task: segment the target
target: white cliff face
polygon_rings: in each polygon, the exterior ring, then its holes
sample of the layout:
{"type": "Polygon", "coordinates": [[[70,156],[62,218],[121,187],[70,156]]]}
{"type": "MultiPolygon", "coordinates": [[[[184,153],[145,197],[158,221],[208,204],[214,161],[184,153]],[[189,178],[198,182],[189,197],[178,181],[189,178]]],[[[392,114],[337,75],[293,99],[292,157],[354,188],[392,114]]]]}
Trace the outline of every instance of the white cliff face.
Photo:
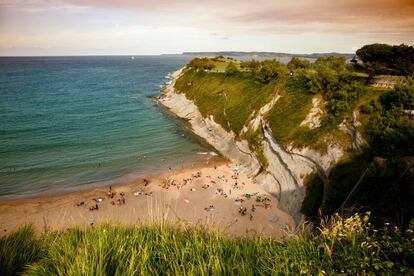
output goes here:
{"type": "Polygon", "coordinates": [[[367,143],[358,129],[358,128],[361,124],[361,123],[358,119],[359,115],[359,111],[353,111],[352,114],[352,121],[348,123],[345,119],[339,126],[339,129],[346,133],[351,137],[352,141],[352,149],[356,151],[357,152],[362,152],[363,147],[368,144],[367,143]]]}
{"type": "Polygon", "coordinates": [[[312,100],[312,107],[306,118],[301,122],[300,126],[307,126],[312,129],[317,128],[321,126],[321,115],[323,114],[323,110],[320,107],[322,101],[319,97],[314,97],[312,100]]]}
{"type": "Polygon", "coordinates": [[[177,71],[171,75],[173,79],[171,83],[165,87],[157,102],[169,109],[172,113],[181,118],[187,120],[191,127],[193,133],[202,138],[224,156],[233,162],[238,164],[243,172],[257,181],[264,189],[278,198],[279,202],[278,207],[289,213],[298,225],[303,219],[303,215],[299,212],[306,192],[303,181],[306,175],[316,172],[325,183],[329,169],[339,160],[343,153],[339,147],[330,146],[326,156],[308,148],[287,150],[276,141],[270,129],[263,120],[264,115],[271,109],[280,97],[278,94],[267,104],[261,108],[256,116],[249,121],[244,131],[255,130],[261,125],[263,128],[264,138],[262,142],[265,156],[268,161],[268,167],[263,169],[256,155],[250,149],[247,141],[236,139],[236,135],[232,132],[228,132],[211,117],[204,118],[194,103],[187,98],[184,93],[178,93],[174,88],[175,81],[182,71],[177,71]]]}
{"type": "Polygon", "coordinates": [[[194,103],[188,99],[186,97],[183,93],[176,93],[174,86],[176,77],[173,80],[171,84],[166,86],[161,96],[159,97],[158,102],[169,109],[173,113],[177,116],[188,121],[192,129],[192,132],[203,139],[212,146],[225,157],[234,162],[240,164],[242,171],[248,175],[252,176],[258,173],[261,167],[260,163],[255,156],[250,150],[246,140],[237,141],[234,132],[228,132],[220,125],[214,121],[212,117],[208,118],[204,118],[194,103]]]}

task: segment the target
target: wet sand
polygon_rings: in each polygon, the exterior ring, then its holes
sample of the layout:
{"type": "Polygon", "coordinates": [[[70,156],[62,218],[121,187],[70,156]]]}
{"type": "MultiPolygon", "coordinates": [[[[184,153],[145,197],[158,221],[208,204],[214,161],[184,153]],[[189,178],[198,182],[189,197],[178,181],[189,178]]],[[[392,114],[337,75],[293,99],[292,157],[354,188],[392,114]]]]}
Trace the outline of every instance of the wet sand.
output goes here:
{"type": "Polygon", "coordinates": [[[43,197],[11,201],[0,201],[0,236],[8,234],[22,225],[33,224],[40,232],[77,227],[91,227],[105,223],[129,225],[139,225],[143,223],[165,221],[173,224],[177,223],[189,225],[203,225],[207,227],[216,228],[232,236],[251,236],[260,235],[281,238],[295,226],[291,217],[277,208],[277,199],[264,191],[261,187],[243,174],[237,172],[237,167],[233,164],[220,162],[201,167],[170,171],[166,173],[148,178],[149,184],[145,185],[143,179],[131,184],[112,187],[112,191],[116,193],[113,198],[108,197],[109,188],[101,188],[50,197],[43,197]],[[244,216],[239,212],[241,207],[246,207],[244,216]],[[94,206],[98,206],[98,210],[89,210],[94,206]],[[184,179],[188,180],[185,184],[184,179]]]}

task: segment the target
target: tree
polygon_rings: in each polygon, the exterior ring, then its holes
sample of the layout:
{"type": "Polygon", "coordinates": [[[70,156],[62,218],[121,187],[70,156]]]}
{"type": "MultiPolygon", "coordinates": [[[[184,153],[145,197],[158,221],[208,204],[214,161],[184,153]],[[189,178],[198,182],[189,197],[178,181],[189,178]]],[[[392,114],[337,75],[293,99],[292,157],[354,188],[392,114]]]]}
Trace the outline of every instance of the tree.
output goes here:
{"type": "Polygon", "coordinates": [[[345,59],[341,57],[329,56],[331,57],[322,57],[317,59],[314,65],[315,72],[310,75],[310,83],[311,91],[315,93],[321,93],[325,100],[329,101],[328,110],[333,116],[338,117],[343,113],[350,110],[354,102],[362,92],[362,86],[351,78],[351,73],[348,69],[345,59]]]}
{"type": "Polygon", "coordinates": [[[337,91],[341,89],[341,85],[344,84],[349,77],[349,72],[347,68],[345,59],[341,57],[330,56],[328,57],[321,57],[316,60],[314,66],[315,72],[310,75],[311,83],[311,91],[315,93],[321,92],[322,93],[329,96],[330,93],[337,91]]]}
{"type": "Polygon", "coordinates": [[[207,58],[194,58],[189,64],[189,66],[197,70],[201,69],[204,70],[210,70],[214,68],[215,66],[214,62],[207,58]]]}
{"type": "Polygon", "coordinates": [[[240,66],[241,68],[249,71],[254,72],[259,69],[260,65],[260,62],[253,60],[249,61],[247,61],[241,62],[240,66]]]}
{"type": "Polygon", "coordinates": [[[414,125],[407,115],[403,113],[403,109],[409,109],[414,108],[414,89],[413,80],[406,83],[398,85],[392,90],[380,97],[381,113],[377,116],[372,117],[367,127],[367,132],[370,138],[372,147],[376,154],[387,157],[403,156],[414,155],[414,125]]]}
{"type": "Polygon", "coordinates": [[[287,68],[290,70],[303,69],[307,69],[311,67],[311,63],[306,59],[302,59],[297,57],[293,57],[289,62],[287,65],[287,68]]]}
{"type": "Polygon", "coordinates": [[[260,63],[260,67],[261,68],[256,71],[256,79],[259,83],[263,84],[267,84],[274,80],[282,78],[287,75],[287,70],[285,65],[281,63],[276,60],[265,60],[260,63]]]}
{"type": "Polygon", "coordinates": [[[410,76],[414,75],[414,47],[405,45],[404,44],[391,46],[391,45],[377,43],[377,44],[366,45],[359,49],[356,53],[363,63],[364,70],[371,76],[382,74],[386,74],[410,76]]]}

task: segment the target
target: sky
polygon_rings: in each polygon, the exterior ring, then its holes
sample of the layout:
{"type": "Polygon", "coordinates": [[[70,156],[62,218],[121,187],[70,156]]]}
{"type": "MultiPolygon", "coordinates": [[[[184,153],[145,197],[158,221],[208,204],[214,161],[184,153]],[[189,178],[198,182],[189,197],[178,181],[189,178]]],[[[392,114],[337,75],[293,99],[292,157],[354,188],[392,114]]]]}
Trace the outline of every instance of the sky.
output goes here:
{"type": "Polygon", "coordinates": [[[0,0],[0,56],[13,55],[130,55],[171,54],[194,51],[261,51],[295,53],[336,52],[351,53],[364,45],[374,43],[403,44],[414,45],[414,0],[226,0],[50,0],[0,0]]]}

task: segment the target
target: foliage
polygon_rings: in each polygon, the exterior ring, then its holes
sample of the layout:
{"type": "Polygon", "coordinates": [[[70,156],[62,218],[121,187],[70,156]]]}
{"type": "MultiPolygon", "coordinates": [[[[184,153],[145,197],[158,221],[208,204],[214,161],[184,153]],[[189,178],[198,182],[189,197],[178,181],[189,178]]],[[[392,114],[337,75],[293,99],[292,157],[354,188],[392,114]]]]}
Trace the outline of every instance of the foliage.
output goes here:
{"type": "Polygon", "coordinates": [[[260,63],[259,61],[251,60],[252,61],[247,61],[241,62],[240,67],[245,70],[249,71],[254,72],[260,68],[260,63]]]}
{"type": "Polygon", "coordinates": [[[403,113],[403,109],[414,109],[414,82],[411,80],[404,84],[397,85],[394,89],[381,96],[379,102],[381,106],[374,109],[379,110],[376,117],[373,115],[367,126],[367,130],[373,150],[377,155],[388,157],[391,156],[401,155],[405,156],[414,154],[414,127],[413,123],[408,116],[403,113]]]}
{"type": "Polygon", "coordinates": [[[255,83],[255,79],[253,74],[246,72],[239,72],[230,77],[223,74],[214,74],[202,71],[188,70],[176,81],[175,88],[186,95],[189,99],[194,101],[203,116],[206,117],[213,116],[215,121],[228,131],[232,131],[238,136],[241,130],[248,120],[252,113],[256,112],[264,105],[272,99],[278,89],[278,83],[271,83],[264,85],[258,87],[255,83]]]}
{"type": "Polygon", "coordinates": [[[352,74],[349,69],[344,58],[340,57],[328,56],[330,57],[324,57],[318,58],[314,65],[315,70],[310,76],[311,91],[315,93],[320,93],[323,95],[324,99],[328,101],[328,112],[332,115],[338,117],[351,110],[355,101],[364,91],[364,85],[353,79],[352,74]]]}
{"type": "Polygon", "coordinates": [[[225,72],[226,76],[230,76],[236,73],[237,71],[238,73],[238,68],[236,66],[233,62],[230,62],[227,66],[225,70],[225,72]]]}
{"type": "Polygon", "coordinates": [[[23,272],[26,265],[39,261],[42,257],[43,245],[36,237],[35,232],[33,228],[25,226],[21,228],[17,231],[6,237],[0,239],[0,275],[17,275],[23,272]]]}
{"type": "Polygon", "coordinates": [[[392,45],[378,44],[365,45],[356,52],[358,56],[363,62],[363,69],[371,76],[383,74],[399,75],[410,76],[414,75],[414,47],[405,45],[404,44],[391,46],[392,45]]]}
{"type": "Polygon", "coordinates": [[[341,160],[338,164],[333,167],[329,175],[328,184],[325,188],[321,209],[322,215],[332,215],[340,210],[338,209],[346,199],[366,169],[369,165],[371,160],[369,155],[365,154],[359,154],[346,159],[341,160]]]}
{"type": "Polygon", "coordinates": [[[305,232],[283,242],[264,237],[248,238],[229,238],[216,231],[190,227],[174,227],[161,224],[137,227],[125,227],[105,225],[82,230],[76,229],[47,233],[37,239],[27,231],[17,230],[21,233],[0,240],[9,239],[10,243],[0,243],[2,252],[22,252],[22,255],[7,255],[3,256],[6,263],[15,263],[15,270],[30,275],[144,275],[148,274],[163,275],[257,275],[298,274],[315,275],[322,274],[335,275],[340,273],[349,275],[362,274],[409,274],[414,272],[412,267],[413,249],[412,245],[413,233],[410,229],[402,233],[389,229],[374,230],[368,221],[369,217],[356,214],[346,219],[337,216],[322,225],[319,231],[312,233],[305,232]],[[26,259],[23,247],[27,247],[26,242],[35,238],[37,251],[44,250],[36,259],[26,259]],[[28,239],[20,239],[16,242],[16,237],[21,237],[26,232],[28,239]],[[12,246],[19,243],[23,248],[12,246]]]}
{"type": "Polygon", "coordinates": [[[350,203],[357,207],[361,211],[365,211],[370,210],[373,215],[373,222],[380,226],[385,220],[404,229],[408,226],[409,221],[414,217],[414,193],[411,191],[414,186],[414,173],[413,168],[414,160],[411,158],[395,158],[386,160],[377,157],[370,165],[365,176],[356,190],[350,199],[350,203]]]}
{"type": "Polygon", "coordinates": [[[311,87],[311,91],[315,93],[320,92],[324,94],[331,94],[341,89],[344,81],[349,78],[349,73],[346,67],[346,63],[344,58],[342,57],[328,56],[330,57],[322,57],[317,59],[314,65],[315,70],[311,76],[311,81],[310,79],[311,87]]]}
{"type": "Polygon", "coordinates": [[[189,66],[195,69],[210,70],[214,68],[215,66],[214,62],[211,60],[207,58],[194,58],[194,59],[190,61],[189,66]]]}
{"type": "Polygon", "coordinates": [[[276,60],[265,60],[260,63],[260,67],[256,72],[256,81],[260,84],[261,84],[265,85],[270,83],[271,81],[283,79],[287,74],[287,70],[285,65],[281,63],[276,60]]]}
{"type": "Polygon", "coordinates": [[[289,62],[287,65],[287,67],[289,70],[306,69],[310,69],[311,67],[311,63],[306,59],[302,59],[297,57],[293,57],[289,62]]]}
{"type": "Polygon", "coordinates": [[[313,94],[309,92],[308,85],[308,79],[302,75],[303,76],[288,77],[281,91],[281,98],[276,103],[266,116],[266,120],[268,121],[273,134],[278,141],[283,144],[286,145],[293,141],[301,140],[305,136],[296,134],[303,128],[298,125],[305,119],[312,106],[312,100],[313,94]],[[286,118],[290,118],[287,121],[286,118]]]}

